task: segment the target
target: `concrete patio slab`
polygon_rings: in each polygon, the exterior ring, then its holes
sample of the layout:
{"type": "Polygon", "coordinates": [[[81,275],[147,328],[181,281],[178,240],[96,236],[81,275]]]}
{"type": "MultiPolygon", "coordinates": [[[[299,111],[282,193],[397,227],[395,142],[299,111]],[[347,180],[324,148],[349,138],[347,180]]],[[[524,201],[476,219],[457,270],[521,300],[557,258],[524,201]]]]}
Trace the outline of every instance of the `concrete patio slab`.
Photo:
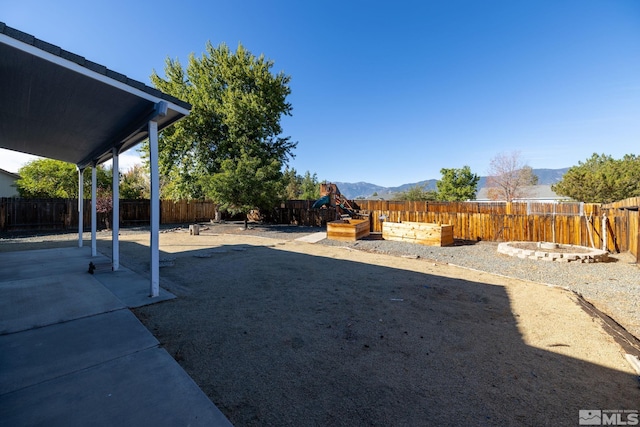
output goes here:
{"type": "Polygon", "coordinates": [[[90,252],[90,248],[86,247],[81,248],[75,247],[69,248],[47,249],[27,251],[5,252],[0,257],[0,271],[2,271],[2,275],[0,275],[0,282],[5,281],[9,281],[55,275],[61,273],[68,273],[72,272],[83,273],[88,271],[89,262],[100,263],[110,263],[110,259],[102,255],[91,257],[90,252]]]}
{"type": "Polygon", "coordinates": [[[0,282],[0,334],[12,333],[94,315],[127,307],[122,302],[88,273],[74,273],[49,275],[43,270],[41,277],[10,281],[0,282]]]}
{"type": "Polygon", "coordinates": [[[13,334],[0,335],[0,395],[50,380],[81,370],[89,368],[101,363],[143,350],[157,346],[158,342],[128,309],[111,312],[13,334]]]}
{"type": "Polygon", "coordinates": [[[164,349],[154,348],[136,353],[20,390],[0,396],[0,418],[5,425],[18,426],[36,425],[57,426],[180,426],[228,426],[232,425],[164,349]]]}
{"type": "Polygon", "coordinates": [[[149,278],[140,275],[124,267],[120,266],[119,271],[99,271],[94,274],[95,279],[101,283],[129,308],[133,308],[155,303],[175,298],[176,296],[162,288],[160,290],[159,296],[155,297],[150,296],[149,278]]]}
{"type": "Polygon", "coordinates": [[[231,426],[228,420],[166,351],[158,347],[158,341],[127,308],[155,303],[175,296],[161,289],[161,297],[149,298],[149,279],[125,268],[114,273],[106,268],[93,275],[88,273],[89,262],[109,265],[109,259],[103,256],[91,257],[89,247],[0,253],[0,425],[95,426],[130,425],[143,426],[231,426]]]}

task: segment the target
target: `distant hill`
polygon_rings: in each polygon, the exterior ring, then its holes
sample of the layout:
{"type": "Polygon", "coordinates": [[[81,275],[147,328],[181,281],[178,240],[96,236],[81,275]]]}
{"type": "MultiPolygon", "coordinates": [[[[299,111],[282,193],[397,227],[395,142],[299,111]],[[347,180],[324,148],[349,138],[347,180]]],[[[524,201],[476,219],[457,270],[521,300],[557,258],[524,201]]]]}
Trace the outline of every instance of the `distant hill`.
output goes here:
{"type": "Polygon", "coordinates": [[[388,194],[389,190],[388,188],[373,184],[365,182],[350,183],[342,182],[335,182],[338,188],[343,195],[352,200],[361,197],[365,197],[370,196],[375,193],[380,194],[388,194]]]}
{"type": "MultiPolygon", "coordinates": [[[[430,179],[413,183],[409,183],[394,187],[385,187],[378,185],[365,182],[350,183],[344,182],[335,182],[343,195],[350,199],[365,198],[377,198],[390,199],[395,194],[403,192],[417,185],[423,186],[427,190],[436,190],[436,185],[437,179],[430,179]],[[376,196],[373,196],[375,192],[376,196]]],[[[538,177],[538,185],[550,185],[560,181],[569,168],[562,168],[560,169],[533,169],[533,171],[538,177]]],[[[478,186],[479,190],[486,186],[486,177],[481,177],[478,186]]]]}
{"type": "Polygon", "coordinates": [[[555,169],[533,169],[534,173],[538,176],[538,185],[549,185],[554,184],[561,180],[563,176],[568,170],[568,166],[567,168],[555,169]]]}

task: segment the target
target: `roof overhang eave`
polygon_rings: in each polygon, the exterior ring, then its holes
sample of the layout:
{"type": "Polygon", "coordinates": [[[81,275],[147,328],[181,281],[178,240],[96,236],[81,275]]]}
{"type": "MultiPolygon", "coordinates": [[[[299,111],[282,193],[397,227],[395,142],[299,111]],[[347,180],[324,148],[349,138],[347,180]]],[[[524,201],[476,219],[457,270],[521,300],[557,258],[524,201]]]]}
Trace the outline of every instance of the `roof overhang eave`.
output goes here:
{"type": "Polygon", "coordinates": [[[30,54],[84,75],[100,82],[114,87],[155,103],[162,101],[167,102],[169,108],[184,116],[188,115],[191,106],[187,103],[148,86],[141,82],[129,78],[122,74],[113,71],[102,66],[42,41],[35,39],[35,44],[30,44],[0,33],[0,42],[21,50],[30,54]],[[79,58],[77,63],[60,55],[64,54],[79,58]],[[57,50],[58,54],[52,53],[57,50]],[[82,66],[78,62],[83,62],[82,66]]]}
{"type": "MultiPolygon", "coordinates": [[[[70,161],[82,168],[108,160],[113,156],[114,148],[118,154],[148,139],[148,121],[155,120],[160,131],[188,115],[191,108],[190,104],[109,69],[101,65],[87,60],[83,57],[64,50],[59,47],[40,40],[30,35],[11,28],[0,22],[0,44],[51,64],[52,66],[79,74],[92,83],[96,91],[126,94],[130,100],[139,99],[137,107],[130,103],[129,107],[134,113],[128,121],[118,124],[114,122],[113,131],[100,136],[98,132],[94,133],[94,138],[88,137],[86,145],[82,143],[82,149],[73,157],[73,153],[61,151],[58,160],[70,161]]],[[[51,142],[38,138],[30,140],[9,142],[3,148],[51,158],[57,158],[50,150],[51,142]]],[[[107,101],[103,107],[98,99],[95,104],[96,112],[101,108],[110,108],[107,101]]],[[[92,122],[79,122],[78,127],[92,128],[92,122]]],[[[54,91],[49,99],[56,99],[57,95],[54,91]]],[[[62,96],[67,95],[61,91],[62,96]]]]}

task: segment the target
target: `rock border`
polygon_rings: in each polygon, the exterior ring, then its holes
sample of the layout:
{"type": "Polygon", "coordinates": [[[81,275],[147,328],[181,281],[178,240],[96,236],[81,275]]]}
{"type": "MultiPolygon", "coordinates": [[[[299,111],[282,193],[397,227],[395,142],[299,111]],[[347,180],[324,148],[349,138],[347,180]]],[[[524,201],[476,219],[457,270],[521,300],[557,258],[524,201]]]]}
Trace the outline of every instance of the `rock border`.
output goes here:
{"type": "Polygon", "coordinates": [[[569,252],[565,253],[555,252],[551,249],[543,249],[549,247],[547,242],[538,242],[538,250],[523,249],[512,246],[512,244],[525,243],[532,243],[530,242],[504,242],[498,244],[497,252],[510,256],[526,259],[561,262],[570,262],[585,263],[606,262],[608,259],[608,252],[603,250],[574,245],[556,245],[564,249],[579,248],[582,252],[573,253],[569,252]]]}

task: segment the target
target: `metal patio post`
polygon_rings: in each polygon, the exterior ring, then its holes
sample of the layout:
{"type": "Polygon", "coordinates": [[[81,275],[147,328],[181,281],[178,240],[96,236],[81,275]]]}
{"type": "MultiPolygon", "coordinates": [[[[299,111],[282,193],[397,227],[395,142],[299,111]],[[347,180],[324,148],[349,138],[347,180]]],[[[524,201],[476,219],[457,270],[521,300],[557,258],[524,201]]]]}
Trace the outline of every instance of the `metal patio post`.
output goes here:
{"type": "Polygon", "coordinates": [[[150,251],[151,261],[150,270],[151,274],[150,293],[151,298],[159,295],[159,219],[160,215],[159,211],[160,207],[159,198],[159,181],[158,158],[158,127],[157,122],[152,120],[148,122],[149,140],[150,181],[150,251]]]}
{"type": "Polygon", "coordinates": [[[91,255],[95,257],[97,254],[97,243],[96,239],[97,223],[97,167],[94,161],[91,168],[92,172],[91,193],[91,255]]]}
{"type": "Polygon", "coordinates": [[[119,158],[118,147],[113,147],[112,152],[113,163],[112,170],[112,193],[113,191],[112,200],[112,270],[116,272],[119,268],[119,158]]]}
{"type": "Polygon", "coordinates": [[[78,175],[78,247],[83,247],[83,230],[84,226],[83,222],[84,212],[84,188],[83,174],[84,170],[77,167],[78,175]]]}

